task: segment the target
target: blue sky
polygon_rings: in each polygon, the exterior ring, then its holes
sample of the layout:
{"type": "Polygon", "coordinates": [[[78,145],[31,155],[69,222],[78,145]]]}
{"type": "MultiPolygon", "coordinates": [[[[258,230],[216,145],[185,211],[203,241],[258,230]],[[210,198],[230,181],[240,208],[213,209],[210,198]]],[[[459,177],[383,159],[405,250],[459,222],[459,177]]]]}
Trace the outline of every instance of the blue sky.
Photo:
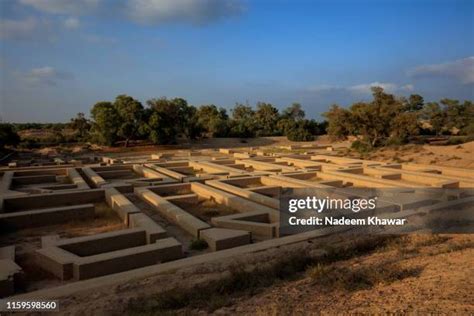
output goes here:
{"type": "Polygon", "coordinates": [[[433,1],[385,0],[361,1],[193,0],[0,0],[0,116],[5,121],[25,122],[29,121],[52,122],[65,121],[79,112],[88,113],[94,103],[101,100],[113,100],[117,94],[127,93],[143,102],[154,97],[183,97],[193,105],[212,104],[230,108],[237,102],[254,104],[258,101],[270,102],[281,109],[294,102],[301,102],[309,118],[318,118],[333,102],[345,106],[357,101],[370,99],[370,87],[376,84],[397,95],[422,94],[428,102],[444,97],[474,100],[474,1],[433,1]]]}

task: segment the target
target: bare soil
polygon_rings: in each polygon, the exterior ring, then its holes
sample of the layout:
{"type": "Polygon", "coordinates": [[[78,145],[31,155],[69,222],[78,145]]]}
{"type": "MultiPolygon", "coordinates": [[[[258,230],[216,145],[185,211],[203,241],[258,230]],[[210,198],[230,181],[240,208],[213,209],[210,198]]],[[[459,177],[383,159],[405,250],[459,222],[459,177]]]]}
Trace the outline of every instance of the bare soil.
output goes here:
{"type": "MultiPolygon", "coordinates": [[[[411,235],[384,247],[346,259],[307,267],[304,271],[296,273],[289,279],[276,280],[270,284],[221,296],[217,293],[206,302],[198,302],[193,306],[166,310],[152,309],[146,310],[147,304],[152,303],[165,291],[174,289],[183,293],[228,276],[232,266],[257,267],[287,257],[289,253],[321,250],[325,245],[332,245],[333,241],[324,239],[318,244],[306,242],[180,270],[169,274],[155,276],[106,289],[98,289],[92,293],[83,293],[60,301],[63,314],[132,314],[138,312],[129,305],[134,300],[139,300],[141,306],[151,315],[176,314],[204,314],[277,315],[302,314],[306,315],[323,314],[417,314],[434,313],[464,315],[474,315],[474,235],[461,235],[425,236],[411,235]]],[[[363,158],[374,160],[396,162],[407,162],[467,168],[474,168],[474,142],[449,146],[409,145],[383,148],[367,154],[363,158]]],[[[212,139],[180,145],[191,149],[230,147],[278,146],[292,143],[280,137],[268,137],[247,140],[231,139],[212,139]]],[[[137,152],[155,152],[159,150],[176,150],[176,147],[162,147],[150,146],[127,149],[100,149],[110,153],[137,152]]],[[[360,154],[348,149],[350,142],[334,143],[345,155],[360,158],[360,154]]],[[[315,142],[329,144],[326,138],[322,137],[315,142]]],[[[189,237],[181,237],[188,242],[189,237]]]]}
{"type": "Polygon", "coordinates": [[[464,143],[465,144],[444,146],[424,145],[412,145],[396,146],[381,148],[368,154],[364,157],[353,151],[348,151],[349,155],[358,158],[364,158],[372,160],[384,161],[402,163],[414,163],[432,165],[457,167],[462,168],[474,168],[474,142],[464,143]]]}
{"type": "Polygon", "coordinates": [[[474,237],[470,235],[451,235],[432,243],[424,243],[419,236],[408,236],[406,245],[395,245],[383,251],[333,264],[321,274],[315,276],[311,269],[300,278],[271,287],[252,297],[239,298],[229,307],[224,307],[216,312],[259,315],[321,314],[356,314],[415,313],[470,314],[474,313],[474,248],[474,237]],[[354,271],[363,275],[357,280],[363,283],[359,289],[352,284],[345,284],[344,275],[339,271],[354,271]],[[393,280],[377,279],[378,268],[381,264],[391,267],[397,271],[389,271],[398,276],[393,280]],[[364,269],[369,272],[368,278],[373,278],[378,282],[364,286],[364,269]]]}

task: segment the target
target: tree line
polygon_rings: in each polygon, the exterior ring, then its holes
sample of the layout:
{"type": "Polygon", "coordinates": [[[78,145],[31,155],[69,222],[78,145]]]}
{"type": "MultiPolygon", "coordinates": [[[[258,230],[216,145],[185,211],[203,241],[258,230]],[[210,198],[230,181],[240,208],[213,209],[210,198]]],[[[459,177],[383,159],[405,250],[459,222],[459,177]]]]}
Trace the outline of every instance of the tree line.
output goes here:
{"type": "Polygon", "coordinates": [[[423,97],[417,94],[412,94],[408,98],[395,96],[385,92],[381,87],[373,87],[372,92],[373,99],[369,102],[357,102],[348,108],[344,108],[334,104],[323,115],[328,121],[327,134],[337,138],[346,138],[350,136],[357,136],[358,140],[352,146],[365,150],[380,146],[405,144],[409,142],[418,135],[468,135],[470,140],[474,134],[474,103],[470,101],[461,102],[457,100],[444,98],[438,102],[429,102],[425,103],[423,97]]]}
{"type": "Polygon", "coordinates": [[[67,142],[76,141],[112,146],[122,143],[126,146],[133,140],[146,140],[156,144],[175,144],[179,138],[195,139],[205,137],[232,137],[245,138],[267,136],[284,136],[293,141],[312,141],[315,135],[328,134],[334,138],[343,139],[351,136],[358,137],[352,146],[364,150],[392,144],[401,144],[409,142],[419,135],[468,135],[469,139],[474,138],[474,102],[444,98],[438,102],[425,102],[422,96],[414,93],[408,97],[399,97],[388,93],[379,87],[373,87],[372,92],[373,100],[366,102],[357,102],[346,108],[334,104],[323,115],[326,121],[320,122],[306,118],[304,111],[299,103],[294,103],[281,111],[270,103],[258,102],[255,107],[244,104],[237,103],[230,111],[212,104],[195,107],[182,98],[154,98],[146,101],[145,105],[128,95],[118,95],[113,102],[107,101],[98,102],[92,106],[90,113],[91,119],[87,119],[85,113],[79,113],[67,123],[42,124],[38,123],[10,124],[0,123],[0,149],[8,145],[14,146],[20,141],[17,132],[26,129],[47,129],[53,131],[56,142],[60,143],[65,139],[63,130],[68,129],[73,131],[73,136],[68,136],[67,142]]]}
{"type": "Polygon", "coordinates": [[[326,124],[305,118],[305,113],[300,104],[294,103],[281,112],[270,103],[258,102],[255,107],[238,103],[231,109],[229,114],[226,109],[212,105],[204,105],[197,107],[190,105],[184,98],[157,98],[146,101],[146,106],[129,95],[120,95],[112,102],[105,101],[96,103],[91,110],[91,121],[87,120],[83,113],[79,113],[70,123],[71,127],[77,130],[78,138],[104,145],[112,146],[120,141],[126,146],[133,140],[148,140],[156,144],[175,144],[178,138],[196,139],[203,137],[230,137],[245,138],[265,136],[287,136],[289,140],[300,141],[314,140],[314,135],[324,134],[326,124]]]}

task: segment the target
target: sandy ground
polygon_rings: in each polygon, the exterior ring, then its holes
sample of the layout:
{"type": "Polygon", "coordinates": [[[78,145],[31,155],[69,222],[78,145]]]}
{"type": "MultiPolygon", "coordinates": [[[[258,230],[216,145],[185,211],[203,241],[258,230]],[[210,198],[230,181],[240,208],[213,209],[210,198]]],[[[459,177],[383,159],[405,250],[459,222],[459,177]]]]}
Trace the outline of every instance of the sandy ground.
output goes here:
{"type": "Polygon", "coordinates": [[[361,267],[373,267],[381,264],[396,263],[399,268],[414,272],[406,277],[400,276],[399,280],[389,283],[382,282],[366,289],[352,290],[330,286],[322,283],[320,279],[305,275],[296,281],[286,282],[267,289],[257,295],[238,299],[232,306],[223,308],[215,312],[260,315],[312,314],[343,314],[418,313],[434,313],[466,315],[474,313],[474,249],[474,237],[469,235],[446,236],[447,240],[436,244],[418,248],[410,253],[401,253],[399,249],[384,251],[342,262],[335,264],[338,268],[344,267],[356,270],[361,267]],[[464,249],[455,250],[459,247],[464,249]]]}
{"type": "MultiPolygon", "coordinates": [[[[316,277],[311,273],[311,269],[298,275],[293,281],[282,281],[252,293],[236,294],[227,305],[212,312],[218,314],[273,315],[299,314],[382,313],[411,313],[474,314],[474,271],[472,263],[474,259],[474,235],[450,235],[433,243],[425,243],[410,239],[407,246],[397,246],[347,260],[333,263],[327,271],[316,277]],[[389,282],[384,281],[383,277],[373,285],[355,290],[345,288],[337,278],[334,282],[334,270],[346,268],[350,271],[357,271],[362,268],[377,273],[377,268],[382,264],[395,265],[402,271],[411,272],[406,275],[401,274],[389,282]]],[[[143,298],[155,293],[174,288],[191,287],[196,284],[204,284],[213,279],[220,278],[228,272],[230,266],[236,264],[235,259],[242,265],[260,265],[273,259],[285,256],[284,249],[276,249],[239,258],[178,271],[173,274],[157,276],[114,287],[76,295],[61,301],[62,311],[66,314],[128,314],[127,304],[132,299],[143,298]]],[[[474,142],[450,146],[411,145],[383,148],[368,154],[365,158],[374,160],[398,162],[408,162],[468,168],[474,168],[474,142]]],[[[270,138],[252,139],[244,143],[237,139],[215,139],[188,145],[192,148],[248,147],[281,145],[292,143],[280,138],[270,138]]],[[[206,308],[186,309],[172,310],[171,314],[207,314],[212,311],[206,308]]],[[[305,250],[314,245],[304,243],[291,246],[292,251],[305,250]]],[[[133,148],[130,152],[156,152],[158,147],[150,146],[150,148],[133,148]]],[[[341,148],[348,147],[348,142],[334,144],[341,148]]],[[[323,137],[315,142],[329,144],[328,140],[323,137]]],[[[361,156],[353,151],[348,151],[347,154],[354,157],[361,156]]],[[[110,152],[123,152],[123,149],[115,149],[110,152]]],[[[162,312],[151,312],[161,316],[162,312]]]]}
{"type": "Polygon", "coordinates": [[[474,260],[474,236],[468,235],[412,235],[399,242],[388,244],[350,259],[324,264],[323,273],[314,274],[314,270],[320,267],[316,264],[286,281],[276,281],[271,286],[232,293],[219,308],[208,302],[216,301],[216,297],[203,298],[201,307],[161,310],[152,307],[138,310],[129,307],[129,301],[138,300],[139,309],[150,304],[165,291],[173,289],[184,292],[196,293],[199,287],[228,276],[235,266],[259,267],[299,253],[317,251],[344,239],[324,238],[314,243],[304,242],[239,257],[182,269],[170,274],[159,275],[117,286],[94,290],[94,294],[84,293],[60,301],[63,314],[69,315],[90,314],[113,315],[208,315],[263,315],[368,314],[428,314],[472,315],[474,311],[474,270],[472,264],[474,260]],[[390,275],[390,279],[379,273],[382,266],[390,275]],[[362,286],[367,279],[373,280],[372,284],[362,286]],[[343,281],[347,273],[353,278],[343,281]]]}
{"type": "Polygon", "coordinates": [[[465,168],[474,168],[474,141],[459,145],[442,146],[424,145],[407,145],[403,146],[382,148],[368,155],[368,159],[384,161],[392,161],[402,163],[407,162],[423,164],[427,164],[465,168]]]}

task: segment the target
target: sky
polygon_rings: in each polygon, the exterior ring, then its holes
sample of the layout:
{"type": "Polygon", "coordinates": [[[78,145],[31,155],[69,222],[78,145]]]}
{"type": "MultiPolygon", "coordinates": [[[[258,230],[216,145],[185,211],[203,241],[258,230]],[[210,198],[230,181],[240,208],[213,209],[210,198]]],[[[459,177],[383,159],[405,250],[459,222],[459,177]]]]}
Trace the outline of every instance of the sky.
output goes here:
{"type": "Polygon", "coordinates": [[[474,1],[442,0],[350,0],[292,0],[0,0],[0,119],[7,122],[66,122],[78,112],[90,113],[90,108],[98,101],[113,100],[118,94],[128,94],[145,104],[147,99],[164,97],[183,97],[192,105],[213,104],[229,109],[237,102],[253,105],[258,101],[269,102],[281,110],[294,102],[301,103],[308,117],[317,119],[332,104],[347,106],[355,102],[370,100],[370,86],[380,86],[389,92],[401,96],[419,93],[428,101],[436,101],[444,97],[465,100],[474,100],[474,1]]]}

